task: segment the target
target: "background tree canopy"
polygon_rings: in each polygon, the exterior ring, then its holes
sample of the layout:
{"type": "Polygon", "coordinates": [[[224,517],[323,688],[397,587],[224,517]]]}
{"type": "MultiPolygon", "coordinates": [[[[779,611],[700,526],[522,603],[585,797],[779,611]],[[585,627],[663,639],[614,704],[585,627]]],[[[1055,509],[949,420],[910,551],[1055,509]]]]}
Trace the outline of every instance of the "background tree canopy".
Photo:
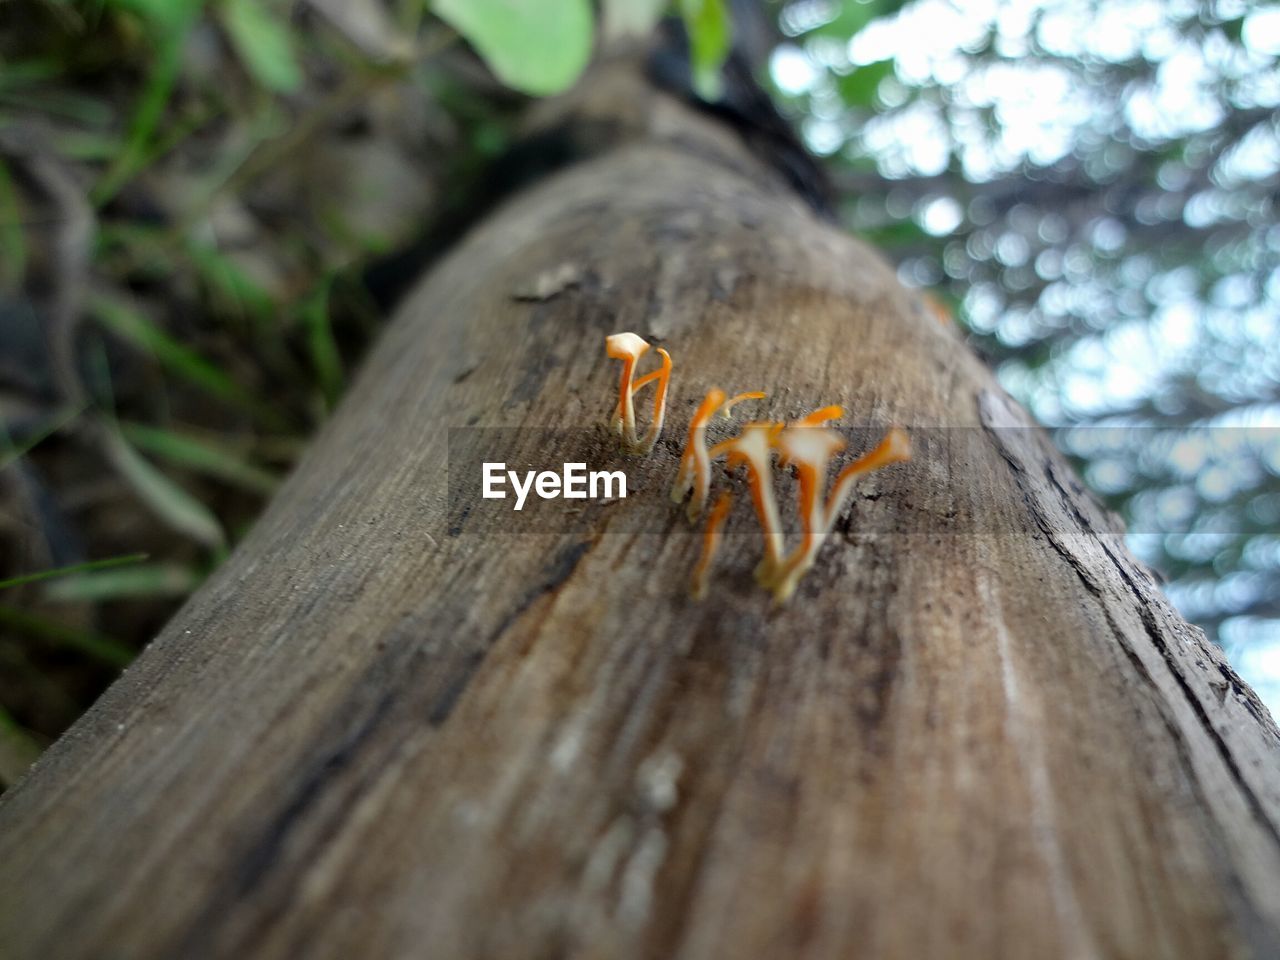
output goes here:
{"type": "MultiPolygon", "coordinates": [[[[447,228],[510,140],[522,104],[572,85],[598,45],[649,31],[667,14],[686,26],[694,88],[714,102],[733,24],[724,0],[438,0],[93,0],[10,0],[0,7],[0,477],[0,779],[9,779],[76,716],[236,542],[332,403],[380,319],[375,261],[447,228]]],[[[1271,705],[1280,704],[1280,234],[1274,217],[1280,174],[1280,6],[1180,0],[867,0],[801,0],[766,5],[778,28],[763,81],[832,173],[844,222],[892,256],[905,283],[927,289],[1079,464],[1087,480],[1128,522],[1133,547],[1167,577],[1174,601],[1215,636],[1271,705]]]]}
{"type": "Polygon", "coordinates": [[[895,258],[904,282],[936,291],[998,368],[1002,382],[1054,431],[1093,488],[1126,519],[1134,549],[1168,579],[1167,590],[1186,615],[1216,637],[1272,706],[1280,703],[1280,232],[1275,216],[1280,176],[1280,7],[1231,2],[1203,3],[1149,0],[871,3],[794,2],[781,9],[780,23],[788,38],[773,55],[771,75],[813,150],[829,156],[844,198],[845,220],[895,258]]]}

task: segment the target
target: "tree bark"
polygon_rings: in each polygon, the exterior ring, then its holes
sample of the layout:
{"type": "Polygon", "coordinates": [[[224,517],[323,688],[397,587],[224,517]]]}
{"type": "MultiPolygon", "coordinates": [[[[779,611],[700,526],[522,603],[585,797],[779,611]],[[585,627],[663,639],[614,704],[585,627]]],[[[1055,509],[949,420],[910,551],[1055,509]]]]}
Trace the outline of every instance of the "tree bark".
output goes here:
{"type": "Polygon", "coordinates": [[[7,958],[315,957],[550,958],[1211,958],[1280,956],[1280,734],[1263,706],[1201,634],[1181,620],[1055,451],[965,347],[869,249],[816,217],[731,129],[645,84],[633,70],[606,65],[553,114],[565,127],[606,126],[611,149],[548,177],[501,207],[436,266],[399,310],[344,403],[245,542],[93,709],[0,802],[0,953],[7,958]],[[905,424],[916,439],[916,459],[870,477],[791,603],[778,609],[750,576],[761,547],[745,512],[736,513],[705,602],[687,596],[700,541],[665,498],[691,409],[710,386],[768,390],[774,418],[840,402],[863,425],[905,424]],[[455,429],[522,428],[547,465],[597,455],[590,438],[616,398],[616,366],[603,358],[603,336],[624,329],[669,347],[676,363],[664,442],[634,469],[641,495],[588,509],[578,527],[522,533],[470,529],[480,481],[448,476],[455,429]]]}

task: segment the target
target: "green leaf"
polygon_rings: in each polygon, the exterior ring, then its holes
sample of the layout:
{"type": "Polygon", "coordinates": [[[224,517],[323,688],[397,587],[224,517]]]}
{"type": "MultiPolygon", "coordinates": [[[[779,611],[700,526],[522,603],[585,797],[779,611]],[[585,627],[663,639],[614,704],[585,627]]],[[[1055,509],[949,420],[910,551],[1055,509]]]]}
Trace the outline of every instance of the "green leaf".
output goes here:
{"type": "Polygon", "coordinates": [[[894,74],[894,60],[890,58],[859,67],[849,74],[837,78],[836,83],[837,90],[845,104],[853,106],[872,106],[876,102],[877,92],[881,82],[894,74]]]}
{"type": "Polygon", "coordinates": [[[107,450],[114,464],[141,500],[159,517],[174,529],[211,548],[218,548],[224,545],[225,539],[220,523],[208,508],[140,455],[114,426],[106,425],[107,450]]]}
{"type": "Polygon", "coordinates": [[[287,25],[263,0],[224,0],[221,12],[223,24],[238,55],[246,68],[256,81],[267,89],[279,93],[295,92],[302,83],[302,72],[296,57],[287,25]]]}
{"type": "Polygon", "coordinates": [[[468,40],[498,77],[506,84],[525,93],[538,96],[558,93],[568,88],[579,76],[589,60],[593,35],[593,14],[588,0],[437,0],[433,8],[435,13],[468,40]]]}
{"type": "Polygon", "coordinates": [[[691,64],[694,87],[699,96],[708,101],[720,99],[723,85],[719,71],[729,53],[731,44],[731,21],[724,0],[681,0],[680,10],[689,39],[691,64]]]}

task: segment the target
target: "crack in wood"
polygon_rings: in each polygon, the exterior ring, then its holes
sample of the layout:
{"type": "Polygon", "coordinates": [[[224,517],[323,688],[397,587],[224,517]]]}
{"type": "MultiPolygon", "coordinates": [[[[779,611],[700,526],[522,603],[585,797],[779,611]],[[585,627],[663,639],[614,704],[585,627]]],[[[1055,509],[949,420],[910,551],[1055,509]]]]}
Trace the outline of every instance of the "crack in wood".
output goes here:
{"type": "MultiPolygon", "coordinates": [[[[1027,485],[1030,474],[1021,460],[1005,443],[1000,428],[989,423],[982,398],[978,399],[982,424],[996,451],[1010,467],[1012,479],[1027,510],[1051,548],[1074,571],[1082,585],[1095,600],[1111,633],[1134,670],[1153,693],[1150,699],[1166,729],[1207,824],[1213,826],[1207,837],[1214,851],[1214,866],[1229,895],[1243,932],[1259,957],[1280,954],[1280,938],[1266,921],[1240,875],[1232,868],[1224,827],[1213,811],[1208,792],[1200,777],[1186,733],[1171,713],[1157,682],[1112,611],[1104,590],[1091,576],[1086,565],[1055,534],[1049,519],[1027,485]]],[[[1082,528],[1081,533],[1092,535],[1137,602],[1138,617],[1147,638],[1171,674],[1202,731],[1206,734],[1245,804],[1273,843],[1280,849],[1280,833],[1231,752],[1174,660],[1150,608],[1150,598],[1141,590],[1056,478],[1047,457],[1043,474],[1082,528]]]]}

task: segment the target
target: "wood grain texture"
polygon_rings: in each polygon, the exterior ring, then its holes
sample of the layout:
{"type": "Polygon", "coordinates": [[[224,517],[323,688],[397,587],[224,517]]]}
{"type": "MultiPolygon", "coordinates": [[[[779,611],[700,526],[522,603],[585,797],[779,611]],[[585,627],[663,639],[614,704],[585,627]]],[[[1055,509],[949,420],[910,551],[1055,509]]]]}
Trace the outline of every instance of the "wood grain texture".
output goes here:
{"type": "Polygon", "coordinates": [[[399,312],[340,409],[251,535],[100,702],[0,804],[0,955],[9,958],[735,958],[1212,958],[1280,956],[1280,735],[1265,709],[1202,635],[1179,618],[1065,465],[951,330],[937,323],[873,251],[817,220],[723,129],[619,75],[603,74],[577,96],[574,117],[608,116],[630,132],[616,148],[550,178],[506,204],[435,268],[399,312]],[[770,391],[775,415],[840,401],[861,422],[967,438],[870,478],[790,606],[777,611],[751,578],[759,541],[731,535],[705,603],[686,597],[698,545],[676,508],[660,529],[628,529],[629,499],[598,510],[585,530],[516,535],[470,533],[449,523],[448,428],[472,425],[583,428],[607,417],[617,371],[602,359],[603,335],[627,328],[664,343],[676,358],[669,426],[652,465],[672,477],[687,416],[707,386],[770,391]],[[540,301],[515,295],[568,262],[586,279],[540,301]]]}

